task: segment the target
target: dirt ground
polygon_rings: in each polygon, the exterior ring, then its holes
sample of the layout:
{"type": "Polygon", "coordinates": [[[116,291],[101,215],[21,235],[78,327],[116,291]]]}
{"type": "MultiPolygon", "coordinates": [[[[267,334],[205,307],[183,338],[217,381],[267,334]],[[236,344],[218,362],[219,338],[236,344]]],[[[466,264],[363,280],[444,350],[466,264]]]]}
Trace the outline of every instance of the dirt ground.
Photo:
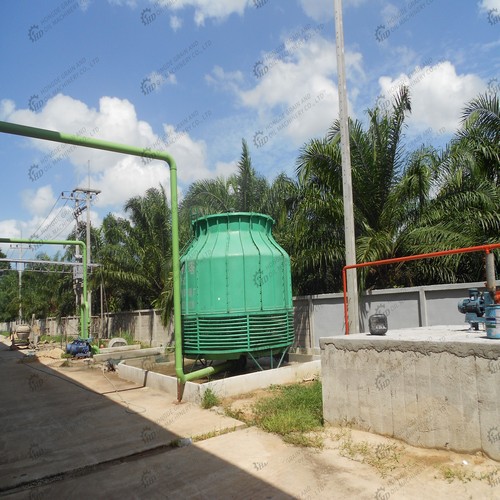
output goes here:
{"type": "MultiPolygon", "coordinates": [[[[363,482],[372,483],[367,487],[375,493],[371,496],[377,500],[388,500],[392,498],[422,498],[426,496],[421,486],[425,484],[424,490],[432,491],[435,498],[500,499],[500,463],[485,456],[480,452],[473,454],[457,453],[447,450],[426,449],[414,447],[396,439],[367,432],[346,426],[327,426],[312,434],[322,444],[317,448],[309,449],[318,462],[318,467],[323,467],[327,470],[345,469],[363,477],[363,482]],[[371,471],[366,475],[366,467],[371,471]]],[[[261,398],[271,397],[269,390],[260,390],[253,393],[225,399],[216,411],[221,411],[245,422],[251,422],[253,417],[252,406],[261,398]]],[[[310,494],[303,498],[325,498],[322,491],[311,488],[310,494]]]]}

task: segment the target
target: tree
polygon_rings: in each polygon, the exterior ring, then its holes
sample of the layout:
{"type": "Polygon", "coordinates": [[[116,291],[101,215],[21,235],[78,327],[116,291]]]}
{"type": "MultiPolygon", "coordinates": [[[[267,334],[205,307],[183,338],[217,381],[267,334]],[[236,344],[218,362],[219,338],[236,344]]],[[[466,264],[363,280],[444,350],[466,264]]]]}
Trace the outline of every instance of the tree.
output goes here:
{"type": "MultiPolygon", "coordinates": [[[[439,157],[432,188],[434,195],[428,202],[413,233],[407,238],[406,244],[409,251],[416,254],[434,250],[438,245],[440,249],[458,248],[498,242],[500,231],[500,213],[498,209],[500,205],[500,118],[498,97],[493,93],[479,96],[466,105],[462,117],[462,126],[439,157]]],[[[478,281],[484,279],[484,264],[481,256],[477,254],[464,254],[440,260],[438,265],[422,267],[429,279],[449,282],[460,281],[478,281]]]]}
{"type": "Polygon", "coordinates": [[[108,306],[113,310],[137,309],[155,307],[162,309],[164,322],[168,322],[168,312],[170,308],[172,284],[171,225],[171,214],[164,189],[162,185],[158,188],[149,188],[145,195],[131,198],[125,203],[125,211],[129,214],[130,220],[123,219],[108,215],[101,226],[97,255],[98,260],[101,265],[100,270],[96,275],[104,278],[108,306]]]}
{"type": "MultiPolygon", "coordinates": [[[[425,199],[425,193],[415,193],[411,200],[403,198],[403,189],[396,189],[403,183],[410,187],[410,181],[403,176],[406,170],[414,175],[423,174],[428,165],[424,160],[425,154],[409,157],[405,154],[402,141],[405,117],[411,110],[409,91],[403,86],[396,96],[392,108],[385,113],[376,108],[367,111],[369,121],[367,131],[359,120],[349,122],[357,256],[357,262],[386,259],[400,254],[400,238],[405,229],[405,214],[425,199]]],[[[302,149],[297,162],[297,174],[300,182],[301,196],[297,208],[295,223],[296,238],[294,252],[297,256],[297,272],[309,274],[316,269],[321,278],[312,283],[316,293],[340,289],[341,268],[344,261],[344,240],[340,135],[340,123],[336,121],[324,139],[313,139],[302,149]]],[[[372,269],[362,273],[361,286],[387,286],[391,284],[391,276],[386,270],[372,269]]]]}

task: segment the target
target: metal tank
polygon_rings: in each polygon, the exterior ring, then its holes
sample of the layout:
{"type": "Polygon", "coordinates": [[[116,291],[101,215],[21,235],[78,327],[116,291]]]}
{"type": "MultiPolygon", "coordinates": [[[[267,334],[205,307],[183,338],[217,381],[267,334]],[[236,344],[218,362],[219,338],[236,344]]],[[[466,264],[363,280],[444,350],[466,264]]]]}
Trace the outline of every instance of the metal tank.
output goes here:
{"type": "Polygon", "coordinates": [[[239,212],[212,215],[199,218],[192,223],[194,238],[181,259],[181,299],[183,343],[183,355],[189,358],[212,360],[217,359],[245,359],[246,354],[255,359],[259,356],[269,355],[282,358],[294,340],[290,257],[274,240],[271,230],[274,222],[272,218],[264,214],[239,212]]]}

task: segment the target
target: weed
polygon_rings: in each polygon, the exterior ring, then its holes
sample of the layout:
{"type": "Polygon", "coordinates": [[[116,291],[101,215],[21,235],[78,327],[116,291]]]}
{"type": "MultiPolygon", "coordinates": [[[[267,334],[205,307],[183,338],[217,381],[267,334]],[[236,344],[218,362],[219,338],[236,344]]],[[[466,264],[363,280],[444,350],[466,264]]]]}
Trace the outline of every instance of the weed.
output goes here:
{"type": "Polygon", "coordinates": [[[483,479],[477,476],[474,472],[467,471],[462,467],[455,467],[447,466],[441,468],[441,472],[444,478],[450,483],[456,479],[464,483],[472,481],[472,479],[483,479]]]}
{"type": "Polygon", "coordinates": [[[372,444],[366,441],[355,442],[352,438],[351,430],[341,436],[341,441],[339,447],[339,451],[340,455],[358,462],[367,464],[375,468],[383,478],[400,466],[400,453],[404,450],[403,446],[396,444],[372,444]]]}
{"type": "Polygon", "coordinates": [[[225,407],[224,409],[225,413],[226,416],[239,420],[248,424],[250,424],[249,423],[245,417],[244,412],[240,409],[235,410],[229,407],[225,407]]]}
{"type": "Polygon", "coordinates": [[[201,403],[202,408],[207,409],[220,405],[220,398],[209,388],[207,388],[203,394],[202,398],[201,403]]]}
{"type": "Polygon", "coordinates": [[[281,435],[286,442],[302,446],[322,446],[322,441],[319,437],[308,434],[322,427],[323,422],[321,384],[318,380],[309,385],[298,384],[282,387],[272,387],[273,396],[257,401],[254,406],[255,423],[264,430],[281,435]]]}
{"type": "Polygon", "coordinates": [[[197,442],[206,440],[215,437],[230,433],[235,431],[237,427],[233,427],[233,428],[222,429],[218,430],[214,430],[203,434],[197,435],[192,437],[192,442],[197,442]]]}

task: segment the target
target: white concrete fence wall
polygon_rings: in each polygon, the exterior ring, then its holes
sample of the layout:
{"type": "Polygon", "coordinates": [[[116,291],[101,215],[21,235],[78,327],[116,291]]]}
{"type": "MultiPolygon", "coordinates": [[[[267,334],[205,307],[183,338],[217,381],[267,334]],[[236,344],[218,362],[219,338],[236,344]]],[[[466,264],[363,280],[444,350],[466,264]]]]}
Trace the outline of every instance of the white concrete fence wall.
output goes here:
{"type": "MultiPolygon", "coordinates": [[[[387,315],[389,329],[394,329],[464,323],[465,316],[458,311],[457,304],[460,299],[468,297],[468,288],[477,288],[484,290],[484,282],[437,285],[419,287],[376,290],[362,294],[360,298],[360,327],[362,332],[368,331],[368,319],[372,314],[383,313],[387,315]]],[[[319,352],[319,339],[323,337],[340,336],[345,334],[344,324],[343,293],[294,297],[294,308],[295,348],[319,352]]],[[[162,327],[159,310],[139,310],[129,312],[107,313],[101,326],[101,318],[97,316],[92,318],[91,331],[95,337],[99,331],[104,338],[118,336],[128,333],[136,340],[155,347],[173,344],[172,324],[168,328],[162,327]]],[[[48,318],[37,322],[41,330],[51,335],[66,334],[70,336],[78,336],[78,317],[48,318]]],[[[13,325],[9,323],[0,323],[0,330],[9,332],[13,325]]]]}
{"type": "MultiPolygon", "coordinates": [[[[442,325],[457,325],[465,322],[465,315],[459,312],[457,307],[459,299],[468,298],[468,288],[477,288],[481,291],[485,290],[483,281],[473,283],[449,284],[404,288],[398,288],[372,291],[364,293],[360,296],[360,332],[368,332],[368,318],[374,314],[382,313],[387,316],[389,329],[395,329],[442,325]]],[[[295,328],[295,347],[307,349],[319,353],[319,339],[323,337],[341,336],[345,334],[343,297],[342,293],[297,297],[294,300],[295,328]]]]}
{"type": "MultiPolygon", "coordinates": [[[[93,337],[109,338],[130,335],[134,340],[154,347],[167,346],[173,344],[173,329],[171,324],[167,328],[162,325],[160,310],[135,310],[137,311],[106,313],[102,322],[100,316],[92,316],[90,331],[93,337]]],[[[70,337],[76,337],[80,335],[79,317],[73,315],[72,317],[52,318],[37,320],[35,325],[41,334],[52,335],[66,335],[70,337]]],[[[0,331],[11,331],[16,326],[14,322],[0,323],[0,331]]]]}

